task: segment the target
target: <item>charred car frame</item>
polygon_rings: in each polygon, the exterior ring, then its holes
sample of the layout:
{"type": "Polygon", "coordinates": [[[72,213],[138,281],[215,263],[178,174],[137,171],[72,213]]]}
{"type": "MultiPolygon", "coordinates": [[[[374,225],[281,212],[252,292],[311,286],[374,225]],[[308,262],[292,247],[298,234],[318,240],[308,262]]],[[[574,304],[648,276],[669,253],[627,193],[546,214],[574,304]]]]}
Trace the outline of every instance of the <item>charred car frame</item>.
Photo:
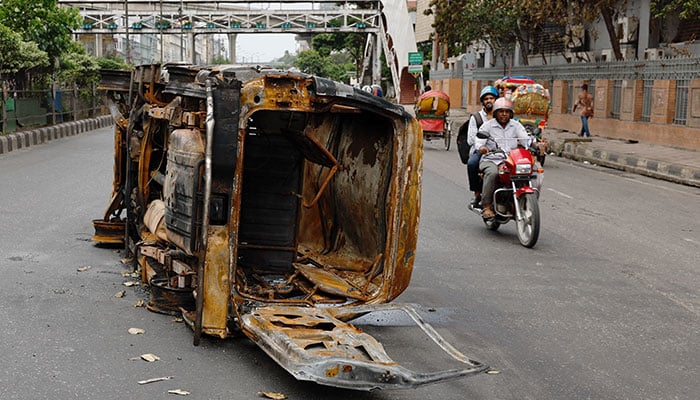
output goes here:
{"type": "Polygon", "coordinates": [[[103,217],[94,221],[96,243],[123,244],[136,261],[143,282],[150,285],[149,310],[183,316],[193,329],[195,345],[203,333],[224,338],[240,330],[296,378],[350,389],[404,388],[482,372],[487,367],[466,357],[443,340],[410,306],[388,304],[407,288],[411,277],[418,232],[422,163],[421,129],[416,120],[401,107],[343,84],[304,74],[230,66],[143,65],[130,72],[104,70],[101,85],[115,121],[115,158],[112,196],[103,217]],[[348,322],[361,315],[385,309],[404,310],[445,352],[465,365],[461,368],[429,373],[417,373],[404,368],[389,357],[379,342],[348,322]]]}

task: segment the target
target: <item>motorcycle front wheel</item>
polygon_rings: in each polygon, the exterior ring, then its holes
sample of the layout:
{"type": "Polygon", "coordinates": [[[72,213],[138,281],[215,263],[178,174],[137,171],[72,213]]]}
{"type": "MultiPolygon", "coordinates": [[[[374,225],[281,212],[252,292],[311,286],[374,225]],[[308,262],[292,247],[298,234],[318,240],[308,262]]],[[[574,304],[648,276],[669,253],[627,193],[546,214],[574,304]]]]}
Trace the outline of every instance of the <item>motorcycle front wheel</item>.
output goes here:
{"type": "Polygon", "coordinates": [[[540,215],[538,203],[536,195],[533,193],[523,194],[518,200],[517,203],[522,220],[516,220],[516,227],[519,241],[524,246],[531,249],[536,243],[538,239],[540,227],[540,215]]]}

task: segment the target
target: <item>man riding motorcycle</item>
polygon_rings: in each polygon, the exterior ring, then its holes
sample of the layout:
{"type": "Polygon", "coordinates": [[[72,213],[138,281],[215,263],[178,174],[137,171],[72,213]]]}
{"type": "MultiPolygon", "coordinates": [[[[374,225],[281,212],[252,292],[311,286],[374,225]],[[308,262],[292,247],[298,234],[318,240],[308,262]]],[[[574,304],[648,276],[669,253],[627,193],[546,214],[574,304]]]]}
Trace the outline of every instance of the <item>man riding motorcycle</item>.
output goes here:
{"type": "Polygon", "coordinates": [[[493,118],[493,104],[499,95],[497,89],[492,86],[485,86],[480,93],[480,100],[482,104],[482,110],[475,114],[472,114],[466,124],[468,129],[467,138],[467,142],[470,150],[467,165],[467,173],[470,191],[474,192],[473,206],[478,206],[481,200],[482,184],[479,174],[479,166],[481,155],[475,145],[476,135],[479,129],[484,122],[493,118]],[[477,121],[477,115],[480,117],[477,121]]]}
{"type": "Polygon", "coordinates": [[[518,143],[524,147],[528,146],[530,140],[527,132],[521,123],[513,119],[513,102],[505,98],[501,97],[494,102],[493,111],[494,118],[485,122],[478,131],[488,133],[497,143],[486,139],[476,138],[474,145],[482,155],[479,168],[483,175],[482,206],[482,217],[486,219],[494,218],[495,214],[492,203],[498,174],[498,166],[505,161],[507,152],[517,147],[518,143]],[[492,152],[497,148],[496,143],[503,152],[492,152]]]}

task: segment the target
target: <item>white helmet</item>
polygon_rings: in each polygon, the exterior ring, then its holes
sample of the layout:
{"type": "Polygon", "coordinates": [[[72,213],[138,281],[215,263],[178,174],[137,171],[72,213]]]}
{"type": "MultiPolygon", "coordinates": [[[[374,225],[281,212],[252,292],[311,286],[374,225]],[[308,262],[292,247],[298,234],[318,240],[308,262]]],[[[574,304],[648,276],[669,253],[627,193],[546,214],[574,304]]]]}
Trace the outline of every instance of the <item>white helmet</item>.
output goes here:
{"type": "Polygon", "coordinates": [[[510,111],[512,117],[513,113],[513,102],[504,97],[499,97],[494,103],[493,107],[493,111],[494,113],[499,110],[501,109],[505,109],[510,111]]]}

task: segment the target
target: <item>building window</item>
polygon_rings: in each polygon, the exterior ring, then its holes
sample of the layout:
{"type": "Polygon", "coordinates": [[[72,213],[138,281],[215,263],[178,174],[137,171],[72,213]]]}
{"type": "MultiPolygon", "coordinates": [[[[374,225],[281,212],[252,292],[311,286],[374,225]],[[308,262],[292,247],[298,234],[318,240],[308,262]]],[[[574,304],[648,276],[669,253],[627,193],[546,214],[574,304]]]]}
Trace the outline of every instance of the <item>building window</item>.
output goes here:
{"type": "Polygon", "coordinates": [[[687,119],[688,95],[689,80],[678,80],[676,86],[676,104],[674,117],[673,124],[680,125],[686,125],[687,119]]]}
{"type": "Polygon", "coordinates": [[[567,109],[570,110],[573,108],[574,102],[574,92],[573,81],[568,81],[567,84],[568,89],[567,92],[567,100],[566,98],[567,109]]]}
{"type": "Polygon", "coordinates": [[[651,114],[652,94],[653,87],[654,81],[648,79],[643,81],[643,88],[642,109],[641,122],[649,122],[651,114]]]}

